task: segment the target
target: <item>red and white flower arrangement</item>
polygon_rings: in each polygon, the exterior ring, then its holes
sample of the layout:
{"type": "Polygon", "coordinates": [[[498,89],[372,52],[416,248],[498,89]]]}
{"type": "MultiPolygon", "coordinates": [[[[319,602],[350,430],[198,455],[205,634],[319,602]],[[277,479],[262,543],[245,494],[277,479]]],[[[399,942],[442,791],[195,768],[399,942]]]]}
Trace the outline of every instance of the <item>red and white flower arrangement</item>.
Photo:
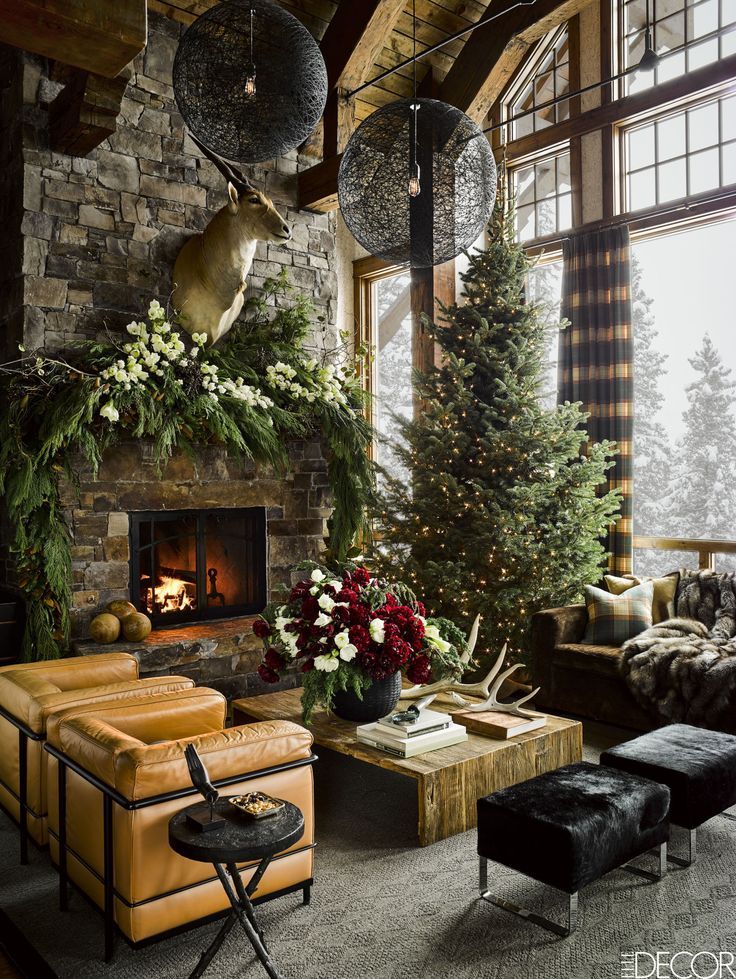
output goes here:
{"type": "Polygon", "coordinates": [[[300,670],[304,675],[303,712],[307,722],[317,704],[330,708],[336,690],[352,689],[360,696],[371,683],[389,678],[401,670],[412,683],[422,684],[449,676],[460,676],[464,668],[460,656],[466,645],[465,635],[447,619],[426,618],[424,607],[404,585],[373,578],[365,567],[349,566],[336,574],[321,566],[312,566],[310,575],[293,587],[285,604],[271,604],[254,624],[254,633],[264,641],[265,655],[258,672],[264,681],[276,684],[286,672],[300,670]]]}

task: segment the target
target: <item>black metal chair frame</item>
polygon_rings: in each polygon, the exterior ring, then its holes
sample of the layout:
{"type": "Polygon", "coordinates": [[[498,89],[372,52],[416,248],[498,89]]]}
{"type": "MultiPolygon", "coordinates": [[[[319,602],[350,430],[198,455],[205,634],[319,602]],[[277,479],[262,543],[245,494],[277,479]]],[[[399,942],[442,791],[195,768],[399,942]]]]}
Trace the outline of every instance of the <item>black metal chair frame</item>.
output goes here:
{"type": "MultiPolygon", "coordinates": [[[[58,761],[58,791],[59,833],[54,835],[59,845],[59,904],[62,911],[67,910],[70,879],[67,868],[67,858],[69,851],[94,874],[100,876],[67,845],[66,820],[66,803],[67,771],[71,770],[99,790],[103,798],[103,873],[104,901],[103,905],[104,927],[105,962],[110,962],[114,953],[114,938],[115,934],[114,905],[116,898],[131,907],[147,903],[152,899],[132,904],[114,890],[114,832],[113,805],[129,811],[147,808],[160,803],[178,799],[186,799],[199,794],[193,786],[137,800],[130,800],[93,774],[67,755],[46,742],[44,749],[58,761]]],[[[318,759],[313,752],[308,758],[230,776],[212,782],[219,789],[274,773],[311,765],[318,759]]],[[[135,943],[123,935],[130,947],[138,948],[222,916],[223,912],[135,943]]],[[[301,890],[304,904],[309,904],[313,877],[257,900],[257,903],[301,890]]],[[[316,844],[309,844],[291,851],[288,855],[315,848],[316,844]]],[[[157,899],[167,895],[157,895],[157,899]]]]}
{"type": "Polygon", "coordinates": [[[28,844],[29,836],[27,818],[29,813],[36,818],[42,818],[46,813],[37,813],[28,806],[28,761],[27,748],[29,740],[38,742],[45,741],[44,736],[33,731],[16,717],[0,706],[0,715],[18,730],[19,780],[19,790],[17,795],[11,787],[4,783],[5,788],[18,799],[19,807],[20,851],[20,863],[24,865],[28,864],[28,844]]]}

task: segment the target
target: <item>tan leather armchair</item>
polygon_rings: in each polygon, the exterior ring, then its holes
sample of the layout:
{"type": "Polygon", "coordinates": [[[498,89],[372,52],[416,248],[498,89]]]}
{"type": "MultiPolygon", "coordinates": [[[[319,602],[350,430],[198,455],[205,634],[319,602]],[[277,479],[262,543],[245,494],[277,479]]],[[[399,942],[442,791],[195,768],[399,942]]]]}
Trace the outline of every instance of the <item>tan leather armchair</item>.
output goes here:
{"type": "Polygon", "coordinates": [[[21,826],[21,861],[27,863],[27,839],[29,834],[40,846],[47,843],[46,820],[46,755],[43,749],[49,717],[58,711],[83,704],[97,704],[111,700],[126,700],[143,695],[192,688],[194,681],[185,677],[170,677],[138,679],[138,662],[131,654],[117,652],[109,654],[18,664],[0,668],[0,804],[21,826]]]}
{"type": "MultiPolygon", "coordinates": [[[[59,870],[62,908],[66,902],[67,879],[72,881],[105,912],[107,958],[112,954],[114,923],[133,945],[217,914],[230,905],[211,866],[187,860],[173,852],[168,845],[168,824],[172,815],[200,798],[192,786],[184,753],[185,745],[193,742],[222,796],[258,789],[293,802],[305,812],[305,836],[293,847],[273,860],[257,889],[256,899],[302,889],[307,902],[313,873],[313,822],[312,737],[308,731],[290,722],[265,722],[224,729],[226,701],[220,693],[202,687],[94,709],[89,705],[54,715],[48,725],[50,853],[59,870]]],[[[257,864],[242,867],[246,885],[257,864]]]]}

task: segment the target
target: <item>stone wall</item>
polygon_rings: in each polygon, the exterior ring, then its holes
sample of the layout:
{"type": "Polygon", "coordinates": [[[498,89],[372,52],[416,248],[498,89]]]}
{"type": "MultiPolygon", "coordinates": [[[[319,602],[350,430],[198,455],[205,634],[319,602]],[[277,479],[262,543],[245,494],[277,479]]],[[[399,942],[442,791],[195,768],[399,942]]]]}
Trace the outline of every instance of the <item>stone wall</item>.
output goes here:
{"type": "Polygon", "coordinates": [[[21,112],[23,96],[22,90],[21,55],[16,49],[0,45],[0,325],[0,355],[4,361],[12,357],[22,336],[22,309],[23,289],[22,268],[23,256],[20,230],[23,210],[23,180],[21,112]]]}
{"type": "MultiPolygon", "coordinates": [[[[19,247],[23,266],[22,338],[28,351],[41,346],[57,349],[76,339],[99,335],[106,327],[116,331],[134,316],[141,317],[152,297],[164,302],[170,293],[173,262],[187,235],[202,230],[215,211],[225,203],[225,182],[220,174],[189,140],[172,96],[171,69],[182,25],[152,13],[147,48],[135,59],[115,133],[85,159],[52,152],[49,148],[48,105],[61,87],[50,79],[46,60],[22,54],[22,84],[0,106],[5,129],[22,116],[22,173],[16,158],[14,180],[24,184],[19,247]]],[[[334,331],[337,315],[337,278],[335,272],[335,216],[297,211],[296,173],[305,164],[295,152],[280,160],[246,169],[251,179],[269,194],[293,227],[293,239],[283,246],[259,244],[249,282],[250,289],[257,289],[266,277],[288,265],[293,286],[313,297],[319,315],[334,331]]],[[[0,326],[6,340],[19,341],[16,309],[0,309],[0,326]],[[7,327],[14,316],[17,324],[12,336],[7,327]]]]}

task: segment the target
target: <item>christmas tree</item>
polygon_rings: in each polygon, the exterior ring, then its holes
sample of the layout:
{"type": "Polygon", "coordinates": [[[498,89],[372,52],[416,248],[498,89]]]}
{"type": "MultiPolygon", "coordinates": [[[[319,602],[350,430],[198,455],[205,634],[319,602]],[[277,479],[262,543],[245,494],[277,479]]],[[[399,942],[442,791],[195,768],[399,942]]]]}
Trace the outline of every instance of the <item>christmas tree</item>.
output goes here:
{"type": "Polygon", "coordinates": [[[441,321],[427,326],[442,351],[441,365],[415,379],[424,408],[413,422],[397,420],[396,452],[413,474],[410,484],[386,475],[377,516],[382,532],[375,559],[381,571],[411,583],[433,614],[445,616],[467,629],[478,612],[483,616],[482,647],[496,653],[507,639],[512,660],[523,660],[527,654],[530,619],[534,611],[580,599],[583,584],[600,579],[606,554],[600,540],[618,510],[618,497],[603,488],[613,452],[612,443],[593,444],[584,449],[586,416],[576,404],[545,408],[539,395],[546,368],[547,332],[540,309],[523,301],[528,262],[522,248],[514,242],[512,225],[499,206],[489,228],[491,244],[487,250],[471,255],[461,302],[442,309],[441,321]]]}

